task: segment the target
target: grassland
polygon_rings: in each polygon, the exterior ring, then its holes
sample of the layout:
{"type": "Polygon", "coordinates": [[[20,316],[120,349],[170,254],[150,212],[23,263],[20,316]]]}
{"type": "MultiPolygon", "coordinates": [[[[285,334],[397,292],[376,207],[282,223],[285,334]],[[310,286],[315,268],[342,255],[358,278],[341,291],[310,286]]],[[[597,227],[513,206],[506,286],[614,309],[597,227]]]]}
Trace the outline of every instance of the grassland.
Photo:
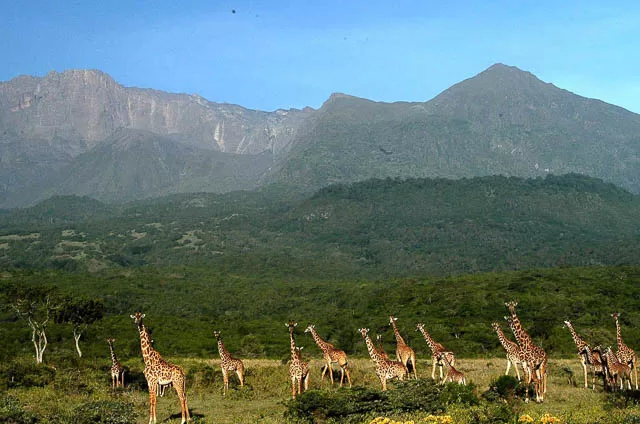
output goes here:
{"type": "MultiPolygon", "coordinates": [[[[256,359],[246,360],[247,375],[245,387],[240,387],[234,378],[231,382],[231,389],[226,396],[222,396],[222,381],[218,359],[167,358],[185,369],[188,376],[188,393],[190,410],[195,423],[263,423],[278,424],[290,422],[283,415],[290,397],[290,384],[288,378],[288,365],[276,360],[256,359]]],[[[148,419],[148,397],[141,372],[143,367],[142,358],[132,358],[124,363],[129,369],[126,389],[112,390],[108,369],[108,357],[103,361],[84,364],[74,369],[59,369],[53,383],[44,387],[16,388],[9,389],[6,394],[16,397],[28,411],[42,417],[58,417],[69,416],[74,407],[90,400],[115,400],[133,403],[138,416],[136,423],[146,423],[148,419]]],[[[561,419],[564,424],[637,422],[640,412],[638,407],[621,408],[612,406],[600,385],[595,391],[582,388],[582,372],[577,359],[561,359],[551,358],[549,372],[549,387],[546,401],[541,404],[518,402],[512,404],[518,415],[526,414],[536,418],[548,413],[561,419]]],[[[462,358],[458,360],[459,367],[475,385],[479,396],[488,389],[490,382],[504,373],[505,359],[501,357],[476,359],[462,358]]],[[[362,358],[355,358],[350,360],[354,385],[378,389],[379,385],[370,360],[362,358]]],[[[158,422],[178,422],[180,409],[175,392],[171,391],[158,401],[158,422]]],[[[453,405],[445,411],[458,423],[478,423],[478,411],[471,408],[453,405]]],[[[321,358],[307,356],[311,361],[312,373],[311,390],[337,390],[337,385],[331,386],[327,379],[320,383],[321,358]]],[[[430,378],[430,360],[420,358],[417,365],[419,378],[430,378]]],[[[402,414],[388,417],[399,420],[419,420],[427,416],[427,412],[402,414]]],[[[370,422],[369,417],[362,422],[370,422]]]]}

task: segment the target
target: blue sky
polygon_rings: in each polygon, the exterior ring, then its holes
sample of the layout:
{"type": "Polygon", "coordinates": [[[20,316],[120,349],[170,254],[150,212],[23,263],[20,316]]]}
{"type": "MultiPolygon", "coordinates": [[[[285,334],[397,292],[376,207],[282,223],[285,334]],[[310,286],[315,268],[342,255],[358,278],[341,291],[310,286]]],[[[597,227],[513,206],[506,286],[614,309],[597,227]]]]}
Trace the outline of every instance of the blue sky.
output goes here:
{"type": "Polygon", "coordinates": [[[372,0],[272,1],[250,0],[164,1],[2,1],[0,82],[25,74],[41,76],[52,70],[87,68],[103,70],[123,85],[186,93],[197,93],[210,100],[264,110],[305,106],[318,107],[335,91],[380,101],[427,101],[450,86],[500,62],[532,72],[541,79],[584,96],[597,98],[640,113],[640,2],[540,1],[438,1],[372,0]]]}

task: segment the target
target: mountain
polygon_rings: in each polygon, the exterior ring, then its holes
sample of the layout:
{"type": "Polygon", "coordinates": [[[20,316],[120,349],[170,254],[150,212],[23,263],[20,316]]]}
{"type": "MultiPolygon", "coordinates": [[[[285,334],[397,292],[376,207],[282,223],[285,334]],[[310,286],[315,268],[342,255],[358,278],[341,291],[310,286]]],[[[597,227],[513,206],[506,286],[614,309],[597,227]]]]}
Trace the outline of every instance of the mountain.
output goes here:
{"type": "Polygon", "coordinates": [[[351,182],[377,177],[448,177],[453,178],[494,175],[535,177],[550,174],[579,173],[599,177],[635,192],[640,192],[640,115],[600,101],[581,97],[541,81],[531,74],[513,67],[497,64],[478,75],[453,86],[426,103],[379,103],[340,94],[333,95],[319,110],[313,127],[306,132],[304,140],[298,140],[287,159],[270,178],[274,181],[299,181],[317,188],[333,182],[351,182]]]}
{"type": "Polygon", "coordinates": [[[333,183],[346,183],[386,177],[416,178],[433,177],[458,178],[491,175],[534,177],[550,174],[578,173],[600,178],[638,194],[640,190],[640,115],[597,100],[585,98],[553,86],[518,68],[496,64],[477,75],[453,86],[427,102],[380,103],[343,94],[334,94],[318,109],[262,111],[249,110],[236,105],[213,103],[197,95],[171,94],[154,90],[124,87],[99,70],[79,70],[50,73],[41,78],[23,76],[0,84],[0,208],[22,207],[57,194],[84,195],[112,203],[167,194],[191,192],[223,192],[260,187],[271,184],[296,190],[311,191],[333,183]]]}
{"type": "Polygon", "coordinates": [[[122,87],[107,74],[94,70],[73,70],[60,73],[52,72],[41,78],[23,76],[0,84],[0,207],[24,206],[53,194],[86,194],[105,201],[124,201],[140,195],[148,196],[170,192],[193,191],[226,191],[254,187],[265,168],[265,159],[277,156],[286,152],[299,126],[313,110],[277,110],[273,112],[254,111],[233,105],[210,102],[197,95],[171,94],[154,90],[122,87]],[[139,167],[141,159],[148,167],[139,167]]]}

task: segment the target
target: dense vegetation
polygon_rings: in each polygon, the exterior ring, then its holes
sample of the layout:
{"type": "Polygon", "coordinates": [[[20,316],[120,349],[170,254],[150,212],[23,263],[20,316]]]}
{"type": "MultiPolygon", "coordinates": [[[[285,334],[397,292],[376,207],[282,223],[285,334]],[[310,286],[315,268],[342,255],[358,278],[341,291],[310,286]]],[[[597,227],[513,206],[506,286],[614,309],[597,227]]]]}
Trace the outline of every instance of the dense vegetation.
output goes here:
{"type": "Polygon", "coordinates": [[[637,196],[599,180],[575,175],[539,179],[492,177],[457,180],[436,179],[378,180],[328,187],[310,196],[298,197],[273,187],[267,190],[223,195],[203,194],[182,195],[117,206],[106,206],[87,198],[57,197],[30,208],[0,214],[0,268],[86,270],[151,265],[207,266],[221,273],[320,280],[372,279],[429,275],[444,275],[560,266],[639,265],[638,221],[640,202],[637,196]]]}

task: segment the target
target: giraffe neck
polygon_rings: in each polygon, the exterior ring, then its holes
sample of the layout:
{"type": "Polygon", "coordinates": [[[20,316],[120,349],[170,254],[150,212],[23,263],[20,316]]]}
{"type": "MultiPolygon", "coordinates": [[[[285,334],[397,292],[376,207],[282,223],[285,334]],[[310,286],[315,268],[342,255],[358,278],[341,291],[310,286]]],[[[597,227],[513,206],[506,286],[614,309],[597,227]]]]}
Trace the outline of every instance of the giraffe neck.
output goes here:
{"type": "Polygon", "coordinates": [[[428,332],[422,327],[419,328],[419,329],[426,341],[432,351],[433,352],[439,351],[438,350],[438,346],[436,346],[435,342],[430,336],[428,332]]]}
{"type": "Polygon", "coordinates": [[[376,349],[373,343],[368,334],[367,334],[364,339],[367,346],[368,352],[371,358],[376,364],[383,360],[383,359],[379,354],[376,349]]]}
{"type": "Polygon", "coordinates": [[[113,346],[111,342],[109,342],[110,354],[111,354],[112,364],[114,365],[118,364],[118,362],[113,346]]]}
{"type": "Polygon", "coordinates": [[[578,335],[573,326],[570,322],[567,322],[566,324],[570,331],[572,335],[573,339],[579,350],[582,350],[587,343],[578,335]]]}
{"type": "Polygon", "coordinates": [[[311,333],[313,338],[315,342],[322,351],[325,352],[329,350],[328,342],[327,344],[318,334],[314,327],[311,328],[311,333]]]}
{"type": "Polygon", "coordinates": [[[231,356],[229,352],[226,349],[221,339],[219,339],[218,342],[218,346],[219,354],[221,358],[223,360],[231,358],[231,356]]]}
{"type": "Polygon", "coordinates": [[[500,327],[496,327],[495,330],[498,336],[500,342],[505,349],[509,349],[511,347],[510,343],[511,341],[507,339],[504,333],[500,327]]]}
{"type": "Polygon", "coordinates": [[[395,320],[391,320],[391,322],[393,330],[397,343],[397,344],[401,345],[405,345],[406,344],[404,340],[400,334],[398,330],[396,325],[395,320]]]}
{"type": "Polygon", "coordinates": [[[290,331],[290,342],[291,352],[292,362],[298,362],[299,360],[298,353],[296,350],[295,342],[293,334],[293,328],[291,328],[290,331]]]}
{"type": "Polygon", "coordinates": [[[518,342],[522,348],[528,347],[532,344],[532,340],[528,333],[524,330],[515,312],[512,309],[511,313],[511,317],[510,326],[518,342]]]}
{"type": "Polygon", "coordinates": [[[144,324],[140,324],[138,328],[139,329],[140,337],[141,349],[145,365],[149,365],[151,362],[151,357],[153,352],[157,353],[152,347],[150,338],[147,330],[144,324]]]}
{"type": "Polygon", "coordinates": [[[621,335],[621,328],[618,317],[616,316],[615,320],[616,324],[617,342],[618,346],[618,350],[620,350],[620,346],[626,347],[621,335]]]}

